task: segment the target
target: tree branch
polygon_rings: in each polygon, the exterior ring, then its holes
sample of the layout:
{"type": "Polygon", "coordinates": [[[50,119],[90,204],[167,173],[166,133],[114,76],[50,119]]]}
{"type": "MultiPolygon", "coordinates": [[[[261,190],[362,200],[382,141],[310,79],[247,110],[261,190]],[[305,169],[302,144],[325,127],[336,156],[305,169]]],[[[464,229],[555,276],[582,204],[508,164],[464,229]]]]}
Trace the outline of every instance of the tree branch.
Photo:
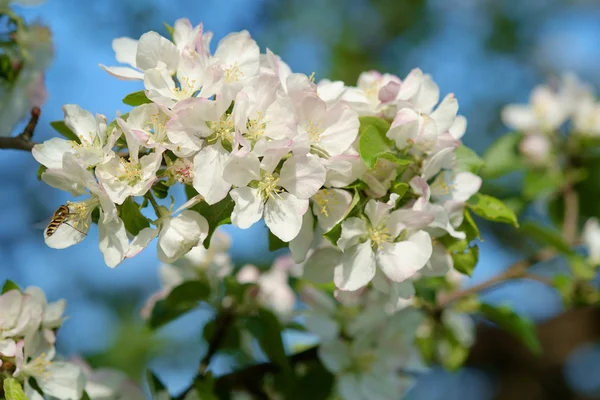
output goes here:
{"type": "Polygon", "coordinates": [[[17,136],[13,137],[0,137],[0,149],[14,149],[18,150],[31,151],[36,143],[31,141],[35,129],[40,117],[41,111],[39,107],[34,107],[31,111],[31,116],[28,124],[22,133],[17,136]]]}
{"type": "Polygon", "coordinates": [[[198,371],[198,376],[204,376],[212,358],[217,351],[224,340],[227,332],[233,320],[234,315],[231,309],[226,309],[219,313],[215,321],[215,330],[209,343],[207,352],[201,361],[198,371]]]}
{"type": "Polygon", "coordinates": [[[528,268],[537,263],[551,258],[555,256],[556,252],[550,249],[544,249],[523,260],[517,262],[508,267],[504,272],[488,280],[465,289],[444,295],[439,296],[437,303],[437,309],[443,309],[451,303],[461,299],[500,285],[517,278],[524,278],[540,280],[544,277],[530,275],[526,273],[528,268]]]}
{"type": "Polygon", "coordinates": [[[568,244],[573,244],[577,239],[577,233],[579,210],[579,204],[578,195],[571,184],[568,184],[564,190],[564,206],[563,235],[568,244]]]}

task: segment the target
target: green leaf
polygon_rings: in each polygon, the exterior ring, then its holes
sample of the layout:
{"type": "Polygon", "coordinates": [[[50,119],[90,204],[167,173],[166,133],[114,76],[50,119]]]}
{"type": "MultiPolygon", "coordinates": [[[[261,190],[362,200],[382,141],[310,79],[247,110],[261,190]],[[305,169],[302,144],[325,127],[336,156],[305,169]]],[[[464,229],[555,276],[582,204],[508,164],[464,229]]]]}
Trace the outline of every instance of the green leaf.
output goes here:
{"type": "Polygon", "coordinates": [[[161,381],[151,370],[146,370],[146,376],[147,380],[150,391],[153,400],[161,400],[170,399],[167,388],[165,386],[161,381]]]}
{"type": "Polygon", "coordinates": [[[461,145],[456,149],[455,154],[457,162],[457,171],[464,172],[470,172],[474,174],[478,174],[479,170],[483,167],[484,163],[483,159],[478,156],[473,150],[463,145],[461,145]]]}
{"type": "Polygon", "coordinates": [[[380,158],[387,153],[391,153],[391,149],[393,148],[393,142],[385,136],[385,133],[382,133],[375,127],[371,125],[365,128],[359,137],[359,148],[360,156],[369,168],[373,168],[378,158],[380,158]]]}
{"type": "Polygon", "coordinates": [[[257,314],[245,318],[245,325],[247,329],[257,340],[261,348],[271,361],[281,369],[286,375],[291,373],[291,368],[284,347],[281,336],[282,328],[280,322],[272,312],[265,309],[259,309],[257,314]]]}
{"type": "Polygon", "coordinates": [[[173,40],[174,31],[174,28],[170,25],[165,22],[163,22],[163,24],[165,28],[173,40]]]}
{"type": "Polygon", "coordinates": [[[341,235],[342,228],[341,227],[343,222],[347,217],[351,215],[360,201],[360,195],[359,191],[355,188],[352,201],[346,213],[341,221],[337,224],[329,231],[322,235],[328,240],[335,246],[341,235]]]}
{"type": "Polygon", "coordinates": [[[16,290],[21,291],[21,290],[17,284],[10,280],[6,280],[2,288],[2,290],[0,294],[3,294],[11,290],[16,290]]]}
{"type": "Polygon", "coordinates": [[[27,400],[27,398],[20,383],[16,379],[9,377],[4,379],[3,385],[4,393],[6,400],[27,400]]]}
{"type": "Polygon", "coordinates": [[[269,244],[269,251],[273,252],[284,248],[288,248],[289,247],[289,243],[283,241],[275,235],[269,230],[268,236],[269,244]]]}
{"type": "Polygon", "coordinates": [[[532,200],[543,195],[550,194],[560,189],[564,185],[565,181],[563,174],[559,171],[549,170],[540,171],[532,170],[528,170],[525,176],[523,186],[523,195],[526,200],[532,200]]]}
{"type": "Polygon", "coordinates": [[[472,247],[466,247],[463,251],[458,250],[451,252],[452,260],[453,258],[454,268],[458,271],[469,276],[471,276],[477,264],[479,255],[479,249],[477,245],[473,245],[472,247]]]}
{"type": "MultiPolygon", "coordinates": [[[[219,400],[219,397],[216,396],[214,392],[214,379],[211,372],[208,373],[200,377],[195,380],[193,386],[197,396],[198,400],[219,400]]],[[[189,395],[186,399],[190,397],[189,395]]]]}
{"type": "Polygon", "coordinates": [[[521,133],[513,132],[502,136],[489,147],[483,156],[484,166],[482,170],[482,175],[486,178],[497,178],[522,168],[523,164],[518,150],[518,146],[523,136],[521,133]]]}
{"type": "Polygon", "coordinates": [[[360,124],[359,131],[359,135],[361,135],[367,127],[371,126],[378,130],[384,137],[389,130],[391,125],[388,121],[381,118],[376,117],[372,116],[363,116],[359,118],[360,124]]]}
{"type": "Polygon", "coordinates": [[[465,232],[467,241],[470,242],[475,239],[481,239],[480,231],[468,210],[465,207],[464,213],[464,217],[463,221],[457,231],[465,232]]]}
{"type": "Polygon", "coordinates": [[[515,313],[507,306],[495,306],[488,304],[482,303],[480,310],[484,315],[484,316],[521,341],[533,354],[540,354],[542,350],[541,345],[537,336],[535,326],[532,321],[515,313]]]}
{"type": "Polygon", "coordinates": [[[313,360],[303,364],[302,374],[296,382],[296,383],[291,400],[304,400],[308,399],[315,400],[326,400],[331,398],[330,396],[335,382],[335,378],[333,374],[326,369],[318,360],[313,360]]]}
{"type": "Polygon", "coordinates": [[[574,280],[570,277],[565,275],[558,275],[553,278],[553,284],[554,286],[560,294],[566,307],[570,307],[571,306],[575,289],[575,284],[574,280]]]}
{"type": "Polygon", "coordinates": [[[466,202],[468,206],[474,213],[483,218],[492,221],[511,224],[516,227],[519,226],[517,218],[514,212],[501,201],[497,198],[479,193],[477,193],[466,202]]]}
{"type": "Polygon", "coordinates": [[[208,299],[211,291],[210,286],[207,282],[200,280],[193,280],[191,281],[186,281],[174,288],[166,298],[157,302],[154,307],[149,322],[149,326],[154,329],[162,326],[172,321],[182,315],[196,308],[200,302],[208,299]]]}
{"type": "MultiPolygon", "coordinates": [[[[225,333],[225,337],[220,341],[219,349],[232,349],[239,348],[241,341],[240,332],[235,324],[229,324],[225,333]]],[[[216,324],[216,320],[211,320],[204,326],[203,331],[203,339],[208,343],[212,341],[215,332],[216,324]]]]}
{"type": "MultiPolygon", "coordinates": [[[[107,128],[107,132],[110,134],[114,129],[119,127],[118,124],[117,119],[116,119],[112,121],[112,122],[108,124],[107,128]]],[[[125,121],[128,119],[129,113],[125,113],[125,114],[120,115],[119,118],[125,120],[125,121]]],[[[122,136],[117,142],[117,146],[121,140],[125,143],[125,140],[122,136]]]]}
{"type": "Polygon", "coordinates": [[[397,182],[393,183],[391,188],[390,191],[395,194],[399,195],[399,197],[397,201],[400,201],[409,188],[408,184],[404,182],[397,182]]]}
{"type": "Polygon", "coordinates": [[[91,399],[87,393],[87,392],[84,391],[82,396],[80,400],[91,400],[91,399]]]}
{"type": "Polygon", "coordinates": [[[551,227],[545,227],[532,221],[527,221],[520,227],[520,231],[541,245],[545,246],[549,246],[562,253],[567,254],[574,254],[574,251],[564,239],[561,234],[557,232],[551,227]]]}
{"type": "Polygon", "coordinates": [[[118,212],[119,217],[123,220],[126,230],[133,235],[137,235],[142,229],[150,227],[149,220],[141,213],[140,209],[140,205],[135,201],[133,197],[128,197],[122,204],[117,206],[118,212]]]}
{"type": "Polygon", "coordinates": [[[43,165],[40,165],[37,171],[37,179],[40,180],[42,179],[42,175],[47,169],[47,167],[43,165]]]}
{"type": "Polygon", "coordinates": [[[168,195],[169,188],[164,181],[157,181],[152,187],[152,191],[155,197],[162,199],[166,198],[168,195]]]}
{"type": "Polygon", "coordinates": [[[204,246],[208,249],[212,236],[218,226],[231,223],[231,216],[235,203],[229,195],[228,196],[216,204],[210,205],[203,201],[189,208],[205,217],[209,226],[209,230],[207,238],[203,242],[204,246]]]}
{"type": "Polygon", "coordinates": [[[452,338],[442,338],[438,343],[438,352],[441,363],[444,368],[450,371],[455,371],[461,368],[466,360],[469,353],[469,349],[452,338]]]}
{"type": "Polygon", "coordinates": [[[144,90],[139,91],[135,92],[129,94],[122,99],[122,102],[127,105],[134,106],[138,106],[144,104],[151,103],[153,102],[149,99],[148,99],[144,90]]]}
{"type": "Polygon", "coordinates": [[[54,129],[68,140],[77,141],[75,142],[80,143],[80,139],[77,136],[64,122],[65,121],[52,121],[54,122],[50,122],[50,124],[54,129]]]}
{"type": "Polygon", "coordinates": [[[575,253],[569,255],[568,259],[571,270],[575,278],[579,280],[588,281],[593,279],[597,276],[597,271],[595,267],[589,263],[581,256],[575,253]]]}

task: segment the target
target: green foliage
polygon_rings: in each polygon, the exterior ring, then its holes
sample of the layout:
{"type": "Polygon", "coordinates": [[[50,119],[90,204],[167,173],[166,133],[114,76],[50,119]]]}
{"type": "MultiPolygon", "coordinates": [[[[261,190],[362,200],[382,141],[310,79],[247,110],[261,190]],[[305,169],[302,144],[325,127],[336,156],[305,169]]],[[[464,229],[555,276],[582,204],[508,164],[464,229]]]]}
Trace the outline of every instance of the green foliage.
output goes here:
{"type": "Polygon", "coordinates": [[[452,260],[453,258],[454,268],[458,271],[469,276],[471,276],[477,264],[479,255],[479,249],[477,245],[467,246],[464,250],[460,251],[458,250],[451,252],[452,260]]]}
{"type": "Polygon", "coordinates": [[[147,370],[146,375],[147,380],[151,395],[153,400],[167,400],[171,398],[166,387],[161,381],[151,370],[147,370]]]}
{"type": "MultiPolygon", "coordinates": [[[[224,334],[224,338],[220,339],[219,349],[232,349],[239,348],[241,342],[240,331],[236,324],[232,323],[227,326],[226,332],[225,330],[224,334]]],[[[214,337],[216,325],[216,320],[211,320],[204,326],[203,331],[203,339],[208,343],[214,340],[214,337]]]]}
{"type": "Polygon", "coordinates": [[[475,239],[481,239],[480,231],[468,210],[466,208],[464,211],[464,217],[463,221],[458,229],[460,231],[465,232],[467,241],[470,242],[475,239]]]}
{"type": "Polygon", "coordinates": [[[359,151],[362,159],[370,168],[374,168],[378,158],[383,158],[393,162],[400,166],[406,166],[410,164],[410,160],[405,160],[401,158],[395,153],[393,141],[387,138],[386,134],[389,129],[390,125],[387,121],[376,117],[360,117],[361,125],[359,131],[359,151]]]}
{"type": "Polygon", "coordinates": [[[173,27],[165,22],[163,22],[163,24],[165,28],[173,40],[174,29],[173,27]]]}
{"type": "Polygon", "coordinates": [[[3,385],[4,395],[7,400],[27,400],[27,398],[20,383],[15,379],[11,377],[4,379],[3,385]]]}
{"type": "Polygon", "coordinates": [[[542,226],[534,222],[528,221],[521,225],[520,231],[538,243],[545,246],[549,246],[562,253],[567,254],[572,254],[575,252],[564,239],[560,233],[555,231],[550,227],[542,226]]]}
{"type": "Polygon", "coordinates": [[[10,56],[6,54],[0,54],[0,80],[6,81],[7,83],[12,84],[15,82],[19,74],[19,69],[15,68],[12,61],[10,56]]]}
{"type": "MultiPolygon", "coordinates": [[[[194,381],[193,387],[196,395],[199,400],[220,400],[214,393],[214,385],[215,381],[211,373],[209,372],[202,377],[194,381]]],[[[186,399],[189,397],[187,395],[186,399]]]]}
{"type": "Polygon", "coordinates": [[[52,121],[54,122],[50,122],[50,124],[57,132],[63,136],[68,140],[74,141],[80,144],[80,140],[77,136],[64,122],[65,121],[52,121]]]}
{"type": "Polygon", "coordinates": [[[140,209],[140,205],[135,201],[133,197],[128,197],[122,204],[117,206],[118,212],[119,217],[123,220],[126,230],[133,235],[136,235],[145,228],[151,227],[150,226],[149,220],[141,213],[140,209]]]}
{"type": "Polygon", "coordinates": [[[502,136],[487,149],[483,156],[484,166],[482,170],[482,176],[488,179],[497,178],[517,170],[523,167],[523,162],[518,151],[518,146],[523,136],[520,132],[514,132],[502,136]]]}
{"type": "Polygon", "coordinates": [[[565,179],[563,175],[560,171],[550,170],[545,170],[541,171],[537,170],[528,170],[525,176],[523,186],[523,195],[526,200],[533,200],[544,195],[552,193],[560,189],[565,183],[565,179]]]}
{"type": "Polygon", "coordinates": [[[538,338],[536,334],[535,326],[532,321],[517,314],[507,306],[495,306],[488,304],[482,303],[480,309],[484,316],[518,339],[534,354],[540,354],[542,349],[538,338]]]}
{"type": "Polygon", "coordinates": [[[11,290],[16,290],[21,291],[21,290],[17,284],[10,280],[6,280],[2,288],[1,294],[3,294],[11,290]]]}
{"type": "Polygon", "coordinates": [[[200,301],[208,300],[210,293],[210,286],[207,282],[200,280],[193,280],[191,281],[186,281],[174,288],[166,298],[157,302],[154,307],[149,322],[149,326],[154,329],[158,328],[174,320],[180,316],[196,308],[200,301]]]}
{"type": "Polygon", "coordinates": [[[583,257],[579,255],[574,253],[574,254],[569,255],[568,259],[572,274],[577,280],[588,281],[593,279],[597,276],[597,271],[595,267],[586,261],[583,257]]]}
{"type": "Polygon", "coordinates": [[[303,367],[303,374],[297,379],[291,400],[303,400],[307,399],[316,400],[326,400],[330,399],[330,395],[336,378],[317,360],[306,363],[303,367]]]}
{"type": "Polygon", "coordinates": [[[273,252],[279,250],[283,248],[287,248],[289,247],[289,243],[283,241],[275,235],[269,230],[268,236],[269,250],[269,251],[273,252]]]}
{"type": "MultiPolygon", "coordinates": [[[[216,204],[210,205],[203,201],[189,208],[205,217],[209,225],[209,230],[207,238],[203,242],[205,248],[208,248],[210,243],[211,238],[218,226],[231,223],[231,216],[235,203],[229,195],[228,196],[216,204]]],[[[198,194],[190,185],[186,185],[186,192],[188,199],[198,194]]]]}
{"type": "Polygon", "coordinates": [[[122,102],[127,105],[133,106],[133,107],[153,102],[149,99],[148,99],[144,90],[139,90],[141,91],[134,92],[129,94],[122,99],[122,102]]]}
{"type": "Polygon", "coordinates": [[[483,218],[491,221],[511,224],[516,227],[519,226],[517,218],[514,212],[501,201],[498,199],[488,195],[477,193],[468,200],[467,205],[474,213],[483,218]]]}
{"type": "Polygon", "coordinates": [[[558,275],[553,278],[553,285],[560,294],[566,307],[571,306],[572,302],[573,295],[575,290],[575,283],[571,277],[564,275],[558,275]]]}
{"type": "Polygon", "coordinates": [[[470,172],[474,174],[478,174],[480,169],[484,166],[484,161],[471,149],[463,145],[462,145],[457,148],[455,152],[457,163],[457,172],[470,172]]]}
{"type": "Polygon", "coordinates": [[[152,191],[153,195],[157,198],[162,199],[166,198],[168,195],[169,188],[164,181],[157,181],[152,187],[152,191]]]}
{"type": "Polygon", "coordinates": [[[44,172],[48,169],[46,166],[40,164],[37,171],[37,179],[40,180],[42,179],[42,176],[44,172]]]}

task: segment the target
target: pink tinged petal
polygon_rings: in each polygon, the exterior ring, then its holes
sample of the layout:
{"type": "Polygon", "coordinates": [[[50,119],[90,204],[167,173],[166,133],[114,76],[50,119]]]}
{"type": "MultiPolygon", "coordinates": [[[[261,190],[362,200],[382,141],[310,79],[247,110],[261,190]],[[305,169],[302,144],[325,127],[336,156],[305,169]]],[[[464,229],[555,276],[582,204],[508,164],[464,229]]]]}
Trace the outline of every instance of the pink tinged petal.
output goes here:
{"type": "MultiPolygon", "coordinates": [[[[395,225],[401,225],[406,228],[423,228],[427,226],[434,221],[434,217],[430,214],[424,211],[415,210],[409,209],[400,209],[394,211],[390,214],[389,219],[387,225],[391,228],[392,232],[395,225]]],[[[398,236],[393,234],[392,234],[393,237],[398,236]]]]}
{"type": "Polygon", "coordinates": [[[168,263],[172,263],[188,252],[195,246],[207,237],[209,228],[207,220],[203,216],[196,212],[191,210],[185,210],[174,218],[170,218],[165,221],[160,232],[158,242],[158,254],[161,261],[168,263]]]}
{"type": "Polygon", "coordinates": [[[255,154],[251,153],[246,155],[240,155],[234,154],[229,158],[225,164],[223,172],[223,179],[229,183],[239,187],[247,186],[250,181],[261,179],[260,174],[260,162],[258,158],[255,154]]]}
{"type": "Polygon", "coordinates": [[[473,195],[478,192],[481,187],[482,183],[482,179],[478,176],[472,173],[468,172],[460,172],[456,177],[454,183],[454,188],[452,194],[453,200],[462,201],[466,201],[473,195]]]}
{"type": "Polygon", "coordinates": [[[295,238],[300,231],[302,224],[302,217],[307,210],[308,206],[308,200],[296,198],[292,193],[279,193],[278,197],[272,197],[267,200],[264,210],[264,219],[267,226],[273,234],[283,241],[288,242],[295,238]]]}
{"type": "Polygon", "coordinates": [[[440,134],[448,130],[453,124],[456,118],[456,115],[458,111],[458,103],[453,93],[449,93],[443,100],[436,108],[431,114],[430,116],[435,122],[437,126],[438,132],[440,134]]]}
{"type": "Polygon", "coordinates": [[[115,53],[115,57],[118,62],[123,64],[127,64],[135,68],[136,66],[136,56],[138,45],[138,41],[128,37],[121,37],[113,40],[112,47],[115,53]]]}
{"type": "Polygon", "coordinates": [[[74,153],[75,151],[73,146],[74,142],[68,141],[61,138],[52,138],[40,144],[35,145],[32,150],[33,157],[41,164],[50,169],[58,169],[62,168],[62,164],[63,154],[67,152],[74,153]]]}
{"type": "Polygon", "coordinates": [[[430,235],[423,231],[418,231],[409,237],[406,241],[395,243],[385,243],[377,253],[377,264],[391,281],[398,282],[402,282],[412,277],[417,272],[425,266],[432,253],[432,247],[430,235]]]}
{"type": "Polygon", "coordinates": [[[242,284],[247,283],[254,283],[258,281],[260,277],[260,272],[256,266],[252,265],[244,265],[239,271],[236,276],[237,281],[242,284]]]}
{"type": "Polygon", "coordinates": [[[145,75],[141,72],[132,68],[126,67],[122,67],[118,66],[110,67],[99,63],[100,68],[101,68],[106,72],[112,76],[119,79],[124,80],[143,80],[145,75]]]}
{"type": "Polygon", "coordinates": [[[21,309],[23,302],[23,294],[17,290],[10,290],[0,296],[0,321],[3,332],[5,332],[19,325],[26,326],[28,318],[22,318],[21,321],[19,319],[21,315],[21,309]]]}
{"type": "Polygon", "coordinates": [[[314,283],[327,283],[332,281],[334,274],[334,269],[340,264],[341,260],[342,252],[335,248],[329,247],[316,250],[307,260],[304,266],[303,278],[314,283]]]}
{"type": "Polygon", "coordinates": [[[193,186],[205,199],[208,204],[214,204],[224,199],[231,188],[231,184],[223,179],[225,165],[230,155],[221,145],[219,141],[215,144],[204,148],[193,158],[194,168],[194,175],[193,186]]]}
{"type": "Polygon", "coordinates": [[[421,83],[423,79],[423,72],[419,68],[415,68],[408,74],[401,84],[400,90],[397,97],[402,100],[408,100],[416,94],[420,87],[421,83]]]}
{"type": "Polygon", "coordinates": [[[378,96],[379,100],[383,103],[387,103],[391,102],[395,100],[400,90],[401,84],[399,81],[394,80],[389,82],[380,88],[378,96]]]}
{"type": "Polygon", "coordinates": [[[319,347],[318,352],[319,358],[326,368],[333,373],[340,373],[351,365],[350,354],[350,350],[347,344],[343,340],[336,339],[322,343],[319,347]]]}
{"type": "Polygon", "coordinates": [[[173,41],[180,50],[184,49],[188,44],[193,44],[195,40],[194,33],[194,29],[189,19],[185,18],[181,18],[175,21],[173,32],[173,41]]]}
{"type": "Polygon", "coordinates": [[[353,291],[361,288],[365,286],[372,280],[375,275],[376,269],[375,255],[371,246],[371,240],[364,242],[345,250],[342,256],[341,265],[336,266],[334,273],[334,283],[339,289],[347,291],[353,291]]]}
{"type": "Polygon", "coordinates": [[[149,69],[156,68],[160,62],[164,63],[168,71],[172,73],[177,69],[179,58],[179,52],[175,45],[169,40],[152,31],[142,35],[138,43],[136,58],[136,64],[138,68],[145,71],[149,69]]]}
{"type": "Polygon", "coordinates": [[[134,238],[130,244],[127,252],[125,256],[127,258],[131,258],[135,256],[148,246],[151,241],[158,235],[158,230],[153,228],[148,227],[141,230],[134,238]]]}
{"type": "Polygon", "coordinates": [[[342,230],[341,235],[336,245],[343,251],[347,249],[352,246],[356,245],[360,241],[361,237],[367,234],[367,227],[365,221],[356,217],[352,217],[345,220],[342,224],[342,230]]]}
{"type": "Polygon", "coordinates": [[[508,127],[512,129],[525,131],[535,129],[538,127],[538,122],[535,114],[532,108],[528,105],[518,105],[509,105],[503,108],[501,115],[503,123],[508,127]]]}
{"type": "Polygon", "coordinates": [[[309,209],[304,215],[302,221],[302,226],[298,235],[289,243],[289,247],[292,259],[294,262],[299,264],[305,260],[308,252],[311,247],[315,237],[314,226],[314,218],[309,209]]]}
{"type": "Polygon", "coordinates": [[[295,196],[301,199],[308,199],[320,189],[325,181],[326,173],[325,169],[316,157],[308,156],[296,155],[285,161],[281,169],[280,176],[280,180],[279,184],[295,196]]]}
{"type": "Polygon", "coordinates": [[[232,213],[232,224],[243,229],[247,229],[255,223],[262,217],[264,208],[264,202],[259,196],[258,189],[247,187],[232,189],[230,194],[235,203],[234,209],[232,213]]]}
{"type": "Polygon", "coordinates": [[[434,106],[438,103],[439,99],[439,87],[435,83],[429,74],[424,75],[419,88],[418,92],[412,100],[413,102],[420,111],[424,113],[430,113],[434,106]]]}
{"type": "Polygon", "coordinates": [[[455,156],[453,148],[445,148],[424,161],[422,171],[422,175],[423,179],[428,180],[435,176],[443,169],[453,169],[455,162],[455,156]]]}
{"type": "Polygon", "coordinates": [[[129,244],[126,231],[123,222],[119,217],[108,222],[103,221],[102,219],[98,222],[99,242],[99,247],[104,256],[105,263],[111,268],[115,267],[123,261],[129,249],[129,244]]]}
{"type": "Polygon", "coordinates": [[[324,130],[320,135],[317,146],[325,150],[331,156],[336,156],[341,154],[352,146],[358,135],[360,123],[357,112],[353,110],[344,102],[340,102],[328,110],[323,120],[324,130]]]}
{"type": "Polygon", "coordinates": [[[407,108],[399,110],[389,130],[386,135],[390,139],[394,140],[398,149],[403,149],[414,143],[419,132],[419,116],[415,110],[407,108]]]}
{"type": "Polygon", "coordinates": [[[54,361],[46,368],[45,373],[35,377],[40,388],[46,395],[62,399],[80,399],[83,393],[85,382],[85,377],[81,369],[74,364],[66,362],[54,361]]]}
{"type": "Polygon", "coordinates": [[[463,137],[463,136],[466,131],[467,125],[467,121],[465,117],[461,115],[458,115],[449,129],[450,134],[457,140],[463,137]]]}
{"type": "Polygon", "coordinates": [[[0,355],[4,356],[5,357],[14,357],[16,354],[17,346],[16,348],[16,343],[11,339],[2,339],[4,340],[0,340],[0,355]]]}

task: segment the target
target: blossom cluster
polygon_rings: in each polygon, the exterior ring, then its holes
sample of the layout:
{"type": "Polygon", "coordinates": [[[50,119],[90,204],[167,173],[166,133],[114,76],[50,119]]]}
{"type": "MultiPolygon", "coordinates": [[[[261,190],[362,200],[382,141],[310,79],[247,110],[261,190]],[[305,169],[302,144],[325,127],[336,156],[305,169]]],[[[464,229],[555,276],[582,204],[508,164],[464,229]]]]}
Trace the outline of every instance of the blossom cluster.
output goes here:
{"type": "Polygon", "coordinates": [[[48,303],[42,290],[37,287],[28,287],[22,292],[17,288],[6,290],[0,297],[0,381],[7,379],[14,379],[23,384],[25,394],[29,400],[43,400],[45,396],[63,400],[79,400],[85,391],[91,399],[117,399],[122,393],[127,393],[130,399],[144,399],[143,394],[140,389],[130,384],[121,372],[110,370],[101,370],[93,371],[81,360],[71,362],[62,360],[55,352],[56,334],[64,320],[65,300],[48,303]],[[42,393],[38,392],[30,383],[30,378],[34,379],[42,393]]]}
{"type": "Polygon", "coordinates": [[[66,131],[72,131],[70,139],[53,138],[34,148],[33,155],[45,168],[42,180],[75,196],[90,195],[85,201],[70,202],[56,213],[45,235],[47,245],[61,249],[83,240],[93,220],[98,220],[100,248],[108,266],[115,267],[125,258],[135,256],[158,236],[158,258],[170,264],[204,241],[214,229],[194,205],[201,203],[209,207],[232,202],[230,222],[243,230],[263,219],[273,236],[290,247],[295,263],[305,262],[308,254],[324,255],[313,248],[324,233],[333,245],[326,258],[334,269],[331,277],[339,289],[350,291],[362,289],[374,279],[389,292],[394,284],[403,284],[418,273],[444,274],[453,266],[450,254],[438,238],[448,236],[459,241],[467,237],[461,229],[466,201],[479,190],[482,179],[457,164],[456,153],[466,128],[466,118],[457,115],[458,103],[452,93],[439,102],[440,90],[430,76],[415,68],[405,79],[372,71],[361,74],[356,87],[326,80],[315,83],[312,77],[292,72],[289,66],[268,49],[264,55],[246,30],[221,39],[213,55],[210,51],[211,34],[181,18],[172,29],[172,41],[152,31],[138,39],[120,38],[113,41],[117,60],[127,66],[101,67],[119,79],[143,81],[145,91],[132,94],[141,103],[109,124],[104,115],[95,116],[75,105],[64,105],[66,131]],[[198,192],[175,211],[157,203],[152,192],[159,186],[168,189],[179,182],[198,192]],[[142,225],[133,230],[124,220],[150,201],[157,219],[142,218],[142,225]],[[135,199],[143,197],[146,203],[138,204],[135,199]]]}

